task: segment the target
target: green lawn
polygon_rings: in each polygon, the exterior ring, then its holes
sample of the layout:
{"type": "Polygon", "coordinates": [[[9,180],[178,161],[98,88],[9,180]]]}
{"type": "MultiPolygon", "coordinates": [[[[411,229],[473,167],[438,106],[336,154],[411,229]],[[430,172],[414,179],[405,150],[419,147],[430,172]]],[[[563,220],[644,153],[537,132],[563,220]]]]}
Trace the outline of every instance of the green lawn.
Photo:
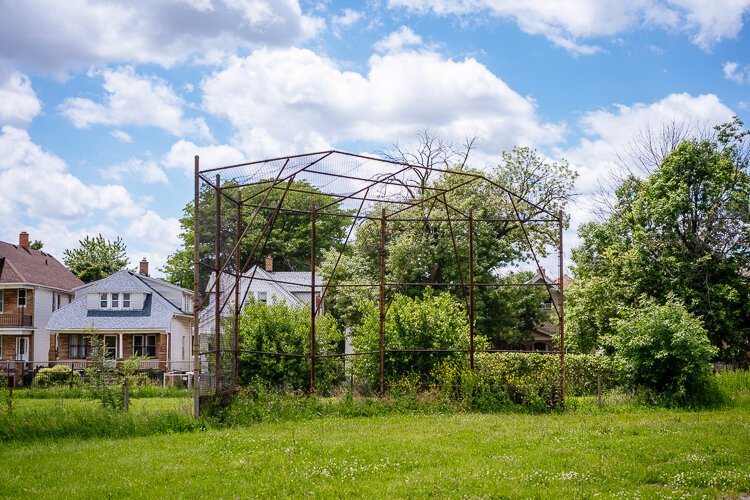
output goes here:
{"type": "Polygon", "coordinates": [[[750,493],[750,410],[744,406],[724,410],[694,411],[635,409],[617,413],[594,410],[542,415],[501,414],[393,415],[354,418],[330,417],[179,434],[120,439],[18,441],[0,445],[0,497],[247,497],[306,496],[331,497],[452,497],[467,496],[556,497],[623,496],[628,497],[737,496],[750,493]]]}

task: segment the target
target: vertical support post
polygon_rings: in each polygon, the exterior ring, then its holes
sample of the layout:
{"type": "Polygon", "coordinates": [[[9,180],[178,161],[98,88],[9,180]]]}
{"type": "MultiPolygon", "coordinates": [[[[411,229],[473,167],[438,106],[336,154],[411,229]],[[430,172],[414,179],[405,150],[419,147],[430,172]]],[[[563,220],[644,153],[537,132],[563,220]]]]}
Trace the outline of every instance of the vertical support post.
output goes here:
{"type": "Polygon", "coordinates": [[[565,357],[564,312],[564,277],[563,228],[564,215],[561,209],[558,214],[559,260],[559,282],[558,287],[560,300],[559,307],[559,325],[560,347],[560,379],[561,401],[563,408],[565,404],[565,357]]]}
{"type": "Polygon", "coordinates": [[[199,312],[200,304],[199,293],[200,295],[199,262],[200,257],[199,248],[200,239],[199,222],[199,156],[195,155],[194,160],[194,246],[193,264],[194,268],[193,275],[194,282],[193,287],[193,364],[193,383],[194,395],[193,416],[197,419],[200,414],[200,341],[199,312]]]}
{"type": "Polygon", "coordinates": [[[474,294],[475,290],[474,265],[473,213],[473,209],[469,208],[468,218],[469,256],[469,322],[470,344],[470,369],[474,370],[474,352],[475,348],[474,337],[475,311],[474,294]]]}
{"type": "Polygon", "coordinates": [[[385,310],[385,265],[386,223],[386,217],[385,208],[381,209],[380,247],[379,251],[380,257],[380,273],[379,296],[379,392],[382,397],[385,391],[384,376],[384,368],[385,346],[384,336],[385,332],[385,321],[386,317],[385,310]]]}
{"type": "Polygon", "coordinates": [[[123,384],[123,409],[125,413],[129,413],[129,382],[128,377],[125,377],[123,384]]]}
{"type": "Polygon", "coordinates": [[[240,304],[239,300],[241,280],[241,246],[239,240],[242,228],[242,193],[241,188],[238,188],[237,195],[237,210],[236,231],[235,236],[237,240],[235,243],[236,248],[235,259],[235,265],[236,269],[235,276],[235,297],[234,320],[234,340],[233,373],[233,390],[238,389],[238,380],[239,332],[240,304]]]}
{"type": "Polygon", "coordinates": [[[221,269],[221,181],[220,174],[216,174],[215,179],[216,203],[215,251],[215,305],[214,310],[216,354],[215,357],[215,390],[218,394],[222,389],[221,385],[222,371],[222,362],[221,358],[222,350],[221,319],[221,280],[222,276],[218,275],[221,269]]]}
{"type": "Polygon", "coordinates": [[[316,223],[317,211],[315,202],[313,202],[311,209],[311,252],[310,256],[311,274],[311,296],[310,319],[310,393],[312,394],[316,392],[315,377],[316,373],[315,368],[316,333],[315,328],[316,304],[317,299],[316,294],[316,223]]]}

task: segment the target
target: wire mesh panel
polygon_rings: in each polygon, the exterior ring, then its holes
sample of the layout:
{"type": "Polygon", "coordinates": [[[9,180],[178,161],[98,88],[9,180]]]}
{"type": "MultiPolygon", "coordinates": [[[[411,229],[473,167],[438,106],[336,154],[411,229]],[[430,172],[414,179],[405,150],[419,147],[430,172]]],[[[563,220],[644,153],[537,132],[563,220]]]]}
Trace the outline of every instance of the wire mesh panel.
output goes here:
{"type": "Polygon", "coordinates": [[[196,168],[195,238],[197,306],[195,310],[201,370],[196,395],[225,395],[258,376],[293,388],[314,391],[347,381],[382,391],[397,378],[415,372],[428,373],[437,363],[447,359],[466,361],[473,368],[476,354],[508,350],[554,352],[564,353],[562,233],[563,213],[531,183],[521,184],[523,192],[513,192],[496,176],[464,167],[455,170],[401,163],[336,151],[329,151],[202,170],[196,168]]]}

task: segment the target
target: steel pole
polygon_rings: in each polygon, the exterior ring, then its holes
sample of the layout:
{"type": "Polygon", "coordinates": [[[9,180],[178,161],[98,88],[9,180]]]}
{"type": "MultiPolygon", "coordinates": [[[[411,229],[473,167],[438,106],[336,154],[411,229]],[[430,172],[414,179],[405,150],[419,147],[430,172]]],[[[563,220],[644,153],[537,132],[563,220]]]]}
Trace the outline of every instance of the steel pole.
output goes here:
{"type": "Polygon", "coordinates": [[[559,250],[559,284],[558,288],[559,292],[559,325],[560,347],[560,379],[561,401],[564,408],[565,402],[565,342],[564,319],[564,268],[563,225],[564,215],[562,210],[560,210],[558,216],[559,250]]]}
{"type": "Polygon", "coordinates": [[[216,352],[215,385],[215,389],[217,394],[221,391],[222,387],[221,379],[222,375],[221,354],[222,341],[221,328],[221,277],[220,275],[221,263],[221,181],[220,174],[216,174],[215,179],[216,201],[215,253],[215,304],[214,311],[216,352]]]}
{"type": "Polygon", "coordinates": [[[469,303],[469,322],[470,344],[470,367],[472,371],[474,368],[474,349],[475,351],[474,334],[475,315],[474,290],[475,281],[474,272],[474,251],[473,228],[473,209],[470,207],[468,220],[469,230],[469,303]]]}
{"type": "Polygon", "coordinates": [[[385,260],[386,228],[386,218],[385,207],[381,211],[380,252],[380,276],[379,299],[379,387],[380,395],[383,396],[385,391],[384,374],[385,340],[384,342],[385,328],[385,260]]]}
{"type": "MultiPolygon", "coordinates": [[[[239,296],[241,281],[240,267],[241,263],[241,257],[240,253],[241,245],[236,240],[235,262],[236,267],[235,274],[235,297],[234,320],[234,345],[233,368],[233,391],[238,388],[238,374],[239,340],[239,331],[240,305],[239,296]]],[[[242,193],[241,188],[238,188],[237,197],[237,210],[236,233],[236,238],[239,238],[242,226],[242,193]]]]}
{"type": "Polygon", "coordinates": [[[310,319],[310,394],[315,393],[316,389],[315,380],[316,376],[315,365],[316,333],[315,327],[316,305],[316,242],[316,205],[313,201],[311,209],[311,252],[310,256],[311,274],[311,296],[310,319]]]}
{"type": "Polygon", "coordinates": [[[193,412],[194,418],[198,418],[200,414],[200,338],[199,315],[200,302],[199,295],[200,280],[199,269],[200,252],[199,243],[200,238],[199,223],[199,198],[200,184],[199,171],[199,156],[195,155],[194,160],[194,248],[193,292],[194,294],[193,301],[193,375],[194,405],[193,412]]]}

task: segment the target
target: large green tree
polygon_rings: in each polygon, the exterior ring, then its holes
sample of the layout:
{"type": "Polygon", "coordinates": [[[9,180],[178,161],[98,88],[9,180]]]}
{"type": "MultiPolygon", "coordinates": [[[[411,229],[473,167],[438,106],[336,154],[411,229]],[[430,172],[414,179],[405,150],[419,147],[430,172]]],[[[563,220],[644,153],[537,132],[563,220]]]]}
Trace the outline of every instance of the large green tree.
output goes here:
{"type": "Polygon", "coordinates": [[[715,137],[684,141],[662,160],[658,168],[645,178],[632,176],[624,180],[617,189],[611,215],[603,222],[589,222],[579,229],[583,244],[573,252],[576,280],[570,291],[571,346],[585,352],[602,344],[602,338],[615,333],[614,322],[623,307],[634,305],[640,296],[645,295],[664,302],[671,292],[693,313],[702,318],[713,344],[718,347],[724,359],[739,359],[750,349],[750,175],[745,147],[747,135],[739,120],[717,127],[715,137]]]}
{"type": "MultiPolygon", "coordinates": [[[[541,158],[537,152],[525,147],[502,154],[500,163],[489,172],[473,170],[460,163],[451,173],[436,170],[428,175],[420,170],[411,189],[404,189],[405,196],[414,205],[405,210],[402,204],[380,203],[368,214],[376,220],[382,208],[389,214],[400,213],[386,223],[386,278],[388,282],[409,283],[387,290],[388,300],[397,292],[412,297],[420,296],[428,285],[447,291],[466,305],[469,273],[467,212],[471,209],[476,220],[485,220],[474,224],[475,282],[496,285],[476,287],[475,304],[477,330],[496,346],[517,345],[520,340],[529,337],[534,326],[544,319],[539,305],[543,300],[538,290],[527,287],[522,290],[501,286],[510,283],[521,283],[529,277],[518,274],[503,275],[498,271],[512,263],[531,258],[527,234],[539,255],[555,251],[556,227],[533,221],[545,212],[556,213],[564,207],[571,197],[575,174],[565,162],[552,162],[541,158]],[[490,179],[466,183],[474,175],[490,179]],[[512,201],[507,192],[497,186],[503,186],[515,194],[512,201]],[[445,196],[434,197],[439,190],[446,190],[445,196]],[[521,229],[520,217],[527,232],[521,229]]],[[[357,228],[356,237],[336,270],[333,281],[341,283],[377,283],[379,278],[380,221],[371,219],[364,222],[357,228]]],[[[328,305],[346,326],[354,326],[361,318],[358,302],[375,299],[375,288],[332,288],[328,305]]],[[[330,277],[337,255],[328,255],[324,263],[324,274],[330,277]]]]}
{"type": "Polygon", "coordinates": [[[87,236],[79,242],[79,246],[73,249],[66,249],[63,254],[63,263],[77,276],[86,283],[102,279],[116,272],[126,268],[128,264],[127,249],[120,236],[113,241],[105,238],[100,234],[94,237],[87,236]]]}

